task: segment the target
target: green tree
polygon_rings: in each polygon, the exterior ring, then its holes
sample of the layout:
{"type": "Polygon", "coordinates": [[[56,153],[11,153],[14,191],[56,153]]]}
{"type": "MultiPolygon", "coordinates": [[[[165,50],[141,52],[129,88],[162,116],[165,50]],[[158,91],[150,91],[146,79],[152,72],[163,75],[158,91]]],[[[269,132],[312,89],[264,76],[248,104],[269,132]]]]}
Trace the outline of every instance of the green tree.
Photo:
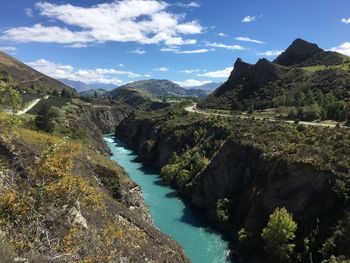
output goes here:
{"type": "Polygon", "coordinates": [[[295,236],[295,232],[297,229],[297,223],[293,220],[292,215],[288,212],[286,208],[276,208],[274,212],[270,216],[267,226],[262,230],[261,236],[265,243],[265,251],[270,255],[272,260],[278,262],[289,262],[290,258],[293,253],[295,245],[292,241],[294,240],[295,236]]]}
{"type": "Polygon", "coordinates": [[[50,106],[45,103],[46,104],[43,104],[37,115],[35,119],[35,123],[37,128],[46,132],[48,132],[50,133],[54,131],[54,119],[58,116],[57,112],[54,111],[51,106],[50,106]]]}
{"type": "Polygon", "coordinates": [[[17,110],[20,108],[22,101],[19,92],[15,89],[16,83],[10,80],[9,82],[0,81],[0,105],[2,105],[8,107],[12,110],[17,110]]]}

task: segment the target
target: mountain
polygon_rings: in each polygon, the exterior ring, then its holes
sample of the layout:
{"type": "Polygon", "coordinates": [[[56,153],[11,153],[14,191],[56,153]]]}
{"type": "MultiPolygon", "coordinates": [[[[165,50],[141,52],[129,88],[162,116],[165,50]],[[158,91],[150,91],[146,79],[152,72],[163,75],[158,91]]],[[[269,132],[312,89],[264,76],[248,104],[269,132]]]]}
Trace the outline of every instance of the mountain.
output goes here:
{"type": "Polygon", "coordinates": [[[140,89],[148,93],[153,96],[158,97],[169,97],[173,96],[188,97],[204,97],[208,94],[200,90],[190,89],[185,89],[174,83],[168,80],[162,80],[152,79],[150,80],[143,80],[134,82],[121,86],[121,87],[125,88],[140,89]]]}
{"type": "Polygon", "coordinates": [[[319,48],[317,44],[310,43],[302,39],[298,38],[280,55],[274,60],[274,63],[286,66],[296,66],[303,67],[307,66],[324,65],[330,66],[335,65],[341,64],[347,57],[336,52],[328,51],[324,51],[323,49],[319,48]]]}
{"type": "Polygon", "coordinates": [[[212,83],[208,83],[200,86],[194,86],[189,89],[196,89],[203,90],[208,92],[212,92],[213,91],[219,87],[224,83],[221,82],[210,82],[212,83]]]}
{"type": "Polygon", "coordinates": [[[17,87],[20,91],[24,92],[45,94],[60,93],[63,91],[69,95],[77,95],[76,91],[72,88],[54,79],[43,74],[12,57],[7,54],[0,52],[0,77],[5,81],[11,78],[17,83],[17,87]]]}
{"type": "Polygon", "coordinates": [[[79,81],[75,81],[67,79],[57,79],[60,81],[68,86],[69,86],[75,89],[79,92],[81,92],[91,90],[96,90],[100,89],[107,90],[111,90],[117,88],[117,86],[112,84],[95,83],[87,84],[83,82],[79,81]]]}
{"type": "Polygon", "coordinates": [[[152,79],[150,80],[145,80],[133,82],[122,86],[106,93],[106,96],[114,100],[120,101],[130,105],[136,108],[143,109],[156,109],[165,106],[169,105],[160,101],[164,98],[180,97],[187,98],[200,97],[204,97],[207,95],[205,91],[201,90],[191,89],[185,89],[174,83],[170,81],[166,80],[158,80],[152,79]]]}
{"type": "Polygon", "coordinates": [[[103,89],[92,89],[84,91],[83,91],[78,94],[82,97],[91,98],[100,98],[105,96],[103,95],[105,95],[107,91],[103,89]]]}
{"type": "MultiPolygon", "coordinates": [[[[286,106],[301,107],[317,104],[319,106],[317,115],[321,115],[322,110],[329,110],[334,107],[346,109],[350,98],[350,58],[335,52],[330,52],[320,49],[317,45],[309,43],[301,39],[297,39],[278,57],[272,62],[265,59],[261,59],[255,64],[248,64],[239,59],[234,63],[234,68],[226,82],[201,102],[197,106],[201,108],[209,108],[235,110],[261,109],[282,107],[286,106]],[[333,102],[333,106],[326,106],[323,96],[327,96],[327,100],[333,102]]],[[[335,118],[336,114],[331,114],[335,118]]]]}

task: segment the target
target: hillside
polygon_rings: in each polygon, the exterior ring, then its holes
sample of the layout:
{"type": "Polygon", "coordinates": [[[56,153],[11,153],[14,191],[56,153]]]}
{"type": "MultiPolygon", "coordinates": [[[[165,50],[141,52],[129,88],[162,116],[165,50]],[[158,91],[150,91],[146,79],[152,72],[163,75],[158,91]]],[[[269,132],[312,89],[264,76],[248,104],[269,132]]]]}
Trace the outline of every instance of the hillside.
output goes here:
{"type": "Polygon", "coordinates": [[[261,110],[271,108],[277,108],[286,107],[290,110],[296,111],[301,118],[314,119],[332,119],[342,121],[346,121],[349,110],[350,88],[350,59],[338,53],[324,51],[314,44],[301,40],[295,40],[292,45],[273,62],[261,58],[256,64],[248,64],[238,58],[234,65],[234,69],[226,82],[201,102],[197,105],[201,108],[247,111],[245,110],[261,110]],[[302,111],[309,111],[311,106],[316,113],[311,116],[305,117],[302,111]]]}
{"type": "Polygon", "coordinates": [[[170,97],[174,96],[183,97],[205,97],[206,93],[200,90],[190,89],[185,89],[174,83],[168,80],[160,80],[152,79],[150,80],[143,80],[134,82],[121,86],[123,88],[129,88],[142,90],[148,93],[153,96],[158,97],[170,97]]]}
{"type": "Polygon", "coordinates": [[[23,92],[45,94],[51,94],[55,93],[60,95],[63,90],[66,95],[77,95],[76,91],[72,88],[56,80],[41,73],[19,61],[12,57],[7,54],[0,52],[0,77],[6,81],[10,78],[14,80],[17,84],[17,89],[23,92]]]}
{"type": "Polygon", "coordinates": [[[207,95],[205,91],[201,90],[190,89],[186,89],[182,88],[178,85],[170,81],[166,80],[143,80],[130,83],[122,86],[109,92],[107,92],[105,96],[113,100],[119,101],[130,105],[136,108],[141,109],[155,109],[163,107],[168,105],[168,103],[161,102],[165,99],[178,98],[178,97],[185,98],[193,98],[204,97],[207,95]]]}

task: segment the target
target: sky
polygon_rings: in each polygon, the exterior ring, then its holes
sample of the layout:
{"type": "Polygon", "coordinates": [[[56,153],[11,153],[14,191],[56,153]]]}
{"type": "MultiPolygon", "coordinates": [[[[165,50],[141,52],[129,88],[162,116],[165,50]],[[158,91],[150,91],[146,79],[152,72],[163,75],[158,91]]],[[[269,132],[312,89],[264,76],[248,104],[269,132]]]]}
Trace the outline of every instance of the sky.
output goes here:
{"type": "Polygon", "coordinates": [[[262,57],[272,60],[292,43],[293,39],[300,38],[317,44],[325,50],[334,50],[350,56],[350,0],[210,0],[194,1],[122,0],[118,1],[84,0],[41,1],[25,0],[0,0],[0,49],[41,72],[55,78],[64,78],[89,83],[100,83],[122,85],[132,81],[154,78],[159,79],[168,79],[186,87],[196,86],[211,82],[221,82],[226,80],[232,70],[235,59],[240,58],[252,64],[262,57]]]}

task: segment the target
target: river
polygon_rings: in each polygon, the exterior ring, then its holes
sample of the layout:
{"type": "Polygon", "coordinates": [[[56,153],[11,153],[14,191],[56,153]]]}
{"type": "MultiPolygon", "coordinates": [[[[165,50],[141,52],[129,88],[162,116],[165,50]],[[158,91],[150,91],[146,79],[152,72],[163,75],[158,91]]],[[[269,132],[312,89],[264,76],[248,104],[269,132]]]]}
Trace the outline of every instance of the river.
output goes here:
{"type": "Polygon", "coordinates": [[[212,230],[201,212],[186,204],[177,196],[174,190],[161,184],[159,174],[147,171],[142,163],[134,161],[137,156],[133,151],[126,148],[124,144],[116,139],[112,136],[105,136],[105,140],[113,155],[111,159],[115,161],[124,168],[134,182],[141,186],[143,196],[149,208],[152,217],[154,221],[155,226],[178,242],[183,248],[186,254],[193,263],[227,263],[228,246],[228,242],[224,240],[220,234],[212,230]]]}

